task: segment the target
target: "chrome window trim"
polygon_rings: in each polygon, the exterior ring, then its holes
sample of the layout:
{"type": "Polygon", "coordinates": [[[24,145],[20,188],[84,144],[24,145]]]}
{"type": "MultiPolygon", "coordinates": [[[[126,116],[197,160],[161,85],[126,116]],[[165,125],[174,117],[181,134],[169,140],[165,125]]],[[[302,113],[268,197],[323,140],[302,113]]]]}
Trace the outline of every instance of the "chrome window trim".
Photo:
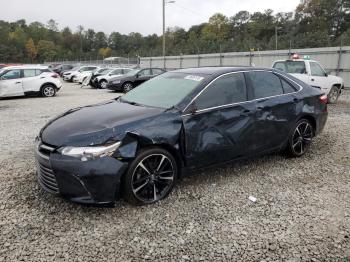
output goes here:
{"type": "MultiPolygon", "coordinates": [[[[199,113],[203,113],[212,110],[222,108],[239,105],[240,104],[244,104],[252,102],[257,101],[273,98],[282,96],[289,95],[301,92],[304,88],[299,84],[293,80],[286,76],[281,74],[278,72],[259,69],[257,70],[248,70],[232,72],[226,73],[219,76],[214,79],[201,90],[191,101],[185,108],[182,112],[186,111],[189,106],[197,99],[199,95],[203,92],[215,81],[221,77],[232,74],[240,73],[259,72],[268,72],[279,75],[280,76],[286,78],[290,81],[297,85],[297,86],[301,88],[297,91],[290,93],[272,96],[244,101],[235,103],[222,105],[214,107],[198,110],[197,109],[196,114],[199,113]]],[[[193,115],[192,113],[187,113],[189,114],[183,114],[182,117],[186,116],[193,115]]]]}

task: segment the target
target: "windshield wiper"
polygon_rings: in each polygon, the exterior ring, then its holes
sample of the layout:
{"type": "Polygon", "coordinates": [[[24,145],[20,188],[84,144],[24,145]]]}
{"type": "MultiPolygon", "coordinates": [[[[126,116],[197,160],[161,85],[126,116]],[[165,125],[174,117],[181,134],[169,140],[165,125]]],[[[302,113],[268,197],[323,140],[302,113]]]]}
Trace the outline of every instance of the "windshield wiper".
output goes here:
{"type": "Polygon", "coordinates": [[[143,105],[136,102],[125,100],[121,98],[119,98],[119,101],[123,103],[127,103],[131,105],[139,106],[143,106],[143,105]]]}
{"type": "Polygon", "coordinates": [[[166,109],[166,111],[169,111],[175,109],[179,111],[181,111],[181,110],[178,106],[174,105],[175,106],[171,106],[171,107],[166,109]]]}

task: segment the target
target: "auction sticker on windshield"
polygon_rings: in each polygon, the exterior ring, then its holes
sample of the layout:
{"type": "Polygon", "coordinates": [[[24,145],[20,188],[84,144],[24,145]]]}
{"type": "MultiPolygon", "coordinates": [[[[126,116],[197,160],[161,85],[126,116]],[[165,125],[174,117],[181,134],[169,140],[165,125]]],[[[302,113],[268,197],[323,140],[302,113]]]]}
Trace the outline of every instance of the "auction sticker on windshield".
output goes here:
{"type": "Polygon", "coordinates": [[[183,79],[190,80],[191,80],[199,82],[203,80],[204,78],[204,77],[193,75],[189,75],[187,76],[183,79]]]}

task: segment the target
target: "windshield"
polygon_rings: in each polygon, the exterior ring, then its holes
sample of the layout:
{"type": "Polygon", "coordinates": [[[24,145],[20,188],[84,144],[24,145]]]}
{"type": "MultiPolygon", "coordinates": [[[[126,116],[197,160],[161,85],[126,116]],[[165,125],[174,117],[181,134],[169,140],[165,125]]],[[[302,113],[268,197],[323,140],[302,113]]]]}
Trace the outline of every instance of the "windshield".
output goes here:
{"type": "Polygon", "coordinates": [[[139,69],[135,69],[130,71],[125,75],[129,76],[133,76],[137,74],[140,70],[139,69]]]}
{"type": "Polygon", "coordinates": [[[163,108],[169,108],[174,106],[178,104],[203,81],[204,77],[203,75],[197,75],[181,73],[176,73],[170,72],[161,75],[150,80],[141,85],[129,92],[120,99],[121,102],[125,102],[138,104],[147,106],[163,108]]]}
{"type": "Polygon", "coordinates": [[[278,70],[283,71],[287,73],[294,74],[306,74],[306,70],[305,63],[304,61],[279,61],[281,62],[276,62],[273,67],[274,68],[278,70]]]}

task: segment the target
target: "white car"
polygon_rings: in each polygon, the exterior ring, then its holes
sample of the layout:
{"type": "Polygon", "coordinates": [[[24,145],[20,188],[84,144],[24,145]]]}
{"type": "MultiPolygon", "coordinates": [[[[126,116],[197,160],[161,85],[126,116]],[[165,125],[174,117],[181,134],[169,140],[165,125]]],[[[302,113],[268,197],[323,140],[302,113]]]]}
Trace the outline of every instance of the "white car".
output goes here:
{"type": "Polygon", "coordinates": [[[81,67],[77,67],[69,71],[64,72],[62,78],[64,79],[62,80],[73,82],[75,76],[83,72],[91,72],[98,68],[97,66],[79,66],[81,67]]]}
{"type": "Polygon", "coordinates": [[[0,74],[0,97],[23,96],[33,94],[39,94],[45,97],[52,97],[56,95],[56,92],[60,90],[62,86],[62,84],[57,73],[52,72],[47,66],[29,65],[25,65],[23,66],[12,66],[3,68],[0,74]]]}
{"type": "Polygon", "coordinates": [[[101,75],[96,77],[94,81],[99,86],[97,87],[103,88],[105,89],[109,80],[114,77],[123,75],[131,71],[133,69],[127,68],[117,68],[112,70],[106,74],[101,75]]]}
{"type": "Polygon", "coordinates": [[[329,103],[336,103],[341,92],[344,87],[344,82],[342,78],[337,76],[329,75],[318,62],[311,60],[306,55],[305,59],[300,59],[299,55],[293,55],[293,59],[289,60],[283,60],[275,61],[272,67],[275,69],[283,71],[290,74],[304,82],[314,87],[321,89],[328,97],[329,103]]]}
{"type": "Polygon", "coordinates": [[[84,71],[77,74],[73,77],[73,82],[76,83],[82,84],[86,78],[91,77],[93,73],[97,71],[103,70],[105,69],[99,68],[94,69],[96,70],[88,71],[84,71]]]}

